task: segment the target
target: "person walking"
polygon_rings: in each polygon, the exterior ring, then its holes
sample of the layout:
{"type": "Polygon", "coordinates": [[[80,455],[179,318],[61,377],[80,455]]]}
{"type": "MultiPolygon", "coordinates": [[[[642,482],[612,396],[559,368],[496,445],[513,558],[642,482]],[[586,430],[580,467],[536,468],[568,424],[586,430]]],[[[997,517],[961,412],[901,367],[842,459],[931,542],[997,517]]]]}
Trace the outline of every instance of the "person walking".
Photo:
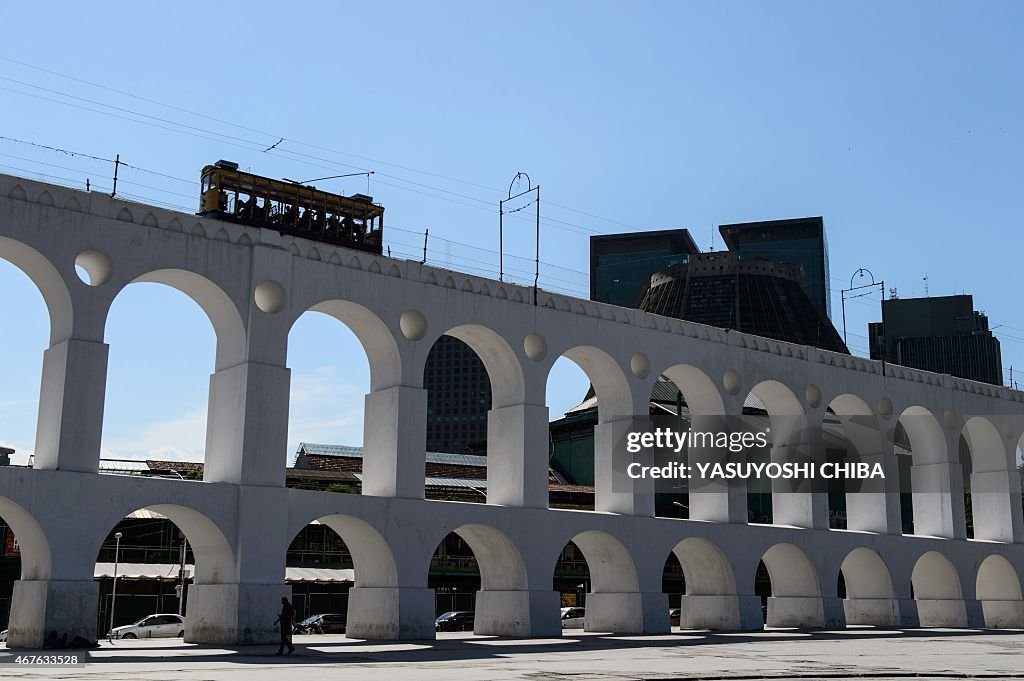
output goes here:
{"type": "Polygon", "coordinates": [[[292,636],[293,622],[295,611],[292,605],[286,597],[281,597],[282,606],[281,611],[276,622],[280,624],[280,644],[279,649],[276,654],[278,656],[282,655],[285,648],[287,645],[289,655],[293,653],[295,649],[292,643],[292,636]]]}

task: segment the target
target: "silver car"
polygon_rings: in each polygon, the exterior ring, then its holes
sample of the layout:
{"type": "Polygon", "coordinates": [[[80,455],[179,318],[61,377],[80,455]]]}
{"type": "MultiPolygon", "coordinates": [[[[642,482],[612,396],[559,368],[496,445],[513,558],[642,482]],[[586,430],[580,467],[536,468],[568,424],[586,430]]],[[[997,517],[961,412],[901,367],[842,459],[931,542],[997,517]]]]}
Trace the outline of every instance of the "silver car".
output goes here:
{"type": "Polygon", "coordinates": [[[133,624],[116,627],[111,630],[109,638],[126,639],[159,638],[166,638],[183,637],[186,622],[185,617],[175,614],[154,614],[143,618],[133,624]]]}

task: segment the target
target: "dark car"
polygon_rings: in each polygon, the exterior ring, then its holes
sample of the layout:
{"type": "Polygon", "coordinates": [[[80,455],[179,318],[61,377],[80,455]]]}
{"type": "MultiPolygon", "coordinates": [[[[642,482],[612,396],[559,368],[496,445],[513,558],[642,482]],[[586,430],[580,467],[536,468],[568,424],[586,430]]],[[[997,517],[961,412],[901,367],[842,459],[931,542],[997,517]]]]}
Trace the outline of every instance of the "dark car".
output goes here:
{"type": "Polygon", "coordinates": [[[435,621],[435,630],[439,632],[466,631],[472,631],[474,627],[475,612],[471,611],[449,611],[438,617],[435,621]]]}
{"type": "Polygon", "coordinates": [[[302,634],[324,634],[345,633],[346,629],[346,615],[342,614],[318,614],[306,618],[295,625],[295,632],[302,634]]]}
{"type": "Polygon", "coordinates": [[[670,622],[670,626],[675,627],[679,627],[681,622],[681,608],[672,608],[669,612],[670,622]]]}

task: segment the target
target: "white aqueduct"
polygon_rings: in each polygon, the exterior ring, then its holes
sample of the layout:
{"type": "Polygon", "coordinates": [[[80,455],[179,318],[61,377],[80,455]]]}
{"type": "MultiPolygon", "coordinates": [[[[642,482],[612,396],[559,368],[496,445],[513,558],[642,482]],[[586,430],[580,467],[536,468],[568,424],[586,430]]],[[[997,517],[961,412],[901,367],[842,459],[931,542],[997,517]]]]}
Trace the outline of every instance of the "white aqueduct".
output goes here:
{"type": "MultiPolygon", "coordinates": [[[[822,627],[867,624],[897,626],[1024,627],[1024,528],[1015,453],[1024,433],[1024,393],[760,338],[541,291],[535,305],[531,289],[139,204],[0,174],[0,255],[25,272],[41,291],[50,315],[50,344],[44,355],[34,467],[0,469],[0,513],[19,538],[23,567],[13,595],[9,645],[38,646],[49,629],[94,636],[99,592],[92,575],[100,545],[115,524],[138,508],[164,513],[186,533],[196,556],[195,586],[189,592],[187,641],[241,644],[273,640],[271,609],[290,589],[284,584],[286,550],[295,533],[317,518],[339,533],[354,557],[356,582],[349,596],[348,635],[376,639],[433,638],[434,597],[426,582],[431,555],[443,537],[454,530],[473,548],[481,569],[475,633],[543,637],[559,633],[559,598],[551,583],[558,554],[570,539],[583,551],[591,570],[586,629],[623,633],[668,632],[667,597],[660,586],[666,558],[674,551],[685,571],[684,628],[760,629],[763,618],[753,579],[761,559],[771,575],[768,625],[822,627]],[[806,425],[819,425],[830,406],[863,456],[894,473],[893,432],[901,418],[911,440],[915,491],[915,536],[901,535],[898,490],[848,496],[848,530],[828,530],[827,501],[822,494],[775,494],[773,526],[747,524],[745,487],[691,495],[689,520],[655,518],[652,494],[611,489],[611,448],[616,421],[647,412],[652,386],[662,373],[678,384],[695,420],[738,415],[749,392],[763,401],[772,419],[798,416],[806,425]],[[164,283],[187,294],[206,312],[217,334],[216,369],[210,380],[204,481],[98,475],[108,353],[104,330],[111,303],[124,287],[139,281],[164,283]],[[348,326],[363,344],[371,370],[370,393],[365,397],[364,483],[361,495],[286,489],[284,482],[290,375],[285,358],[289,329],[309,309],[329,314],[348,326]],[[484,361],[494,390],[488,426],[487,505],[424,500],[425,391],[422,386],[426,353],[443,333],[465,340],[484,361]],[[549,510],[546,382],[551,365],[562,355],[579,364],[597,390],[600,421],[595,430],[596,511],[549,510]],[[957,447],[962,434],[970,445],[974,539],[966,539],[963,474],[957,447]],[[840,570],[846,582],[846,599],[837,595],[840,570]],[[76,263],[90,274],[88,285],[76,275],[76,263]]],[[[797,442],[816,430],[774,427],[773,457],[797,442]]]]}

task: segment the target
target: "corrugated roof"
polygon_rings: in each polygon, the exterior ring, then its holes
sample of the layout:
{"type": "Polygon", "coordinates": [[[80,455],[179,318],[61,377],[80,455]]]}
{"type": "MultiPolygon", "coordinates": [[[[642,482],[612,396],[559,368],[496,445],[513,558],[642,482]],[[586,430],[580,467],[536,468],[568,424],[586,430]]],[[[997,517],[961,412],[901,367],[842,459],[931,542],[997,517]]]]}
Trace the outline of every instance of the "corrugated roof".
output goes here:
{"type": "MultiPolygon", "coordinates": [[[[363,458],[363,448],[352,446],[301,442],[297,454],[323,455],[353,458],[363,458]]],[[[468,466],[487,467],[487,460],[485,456],[440,452],[426,452],[426,462],[431,463],[468,466]]]]}

